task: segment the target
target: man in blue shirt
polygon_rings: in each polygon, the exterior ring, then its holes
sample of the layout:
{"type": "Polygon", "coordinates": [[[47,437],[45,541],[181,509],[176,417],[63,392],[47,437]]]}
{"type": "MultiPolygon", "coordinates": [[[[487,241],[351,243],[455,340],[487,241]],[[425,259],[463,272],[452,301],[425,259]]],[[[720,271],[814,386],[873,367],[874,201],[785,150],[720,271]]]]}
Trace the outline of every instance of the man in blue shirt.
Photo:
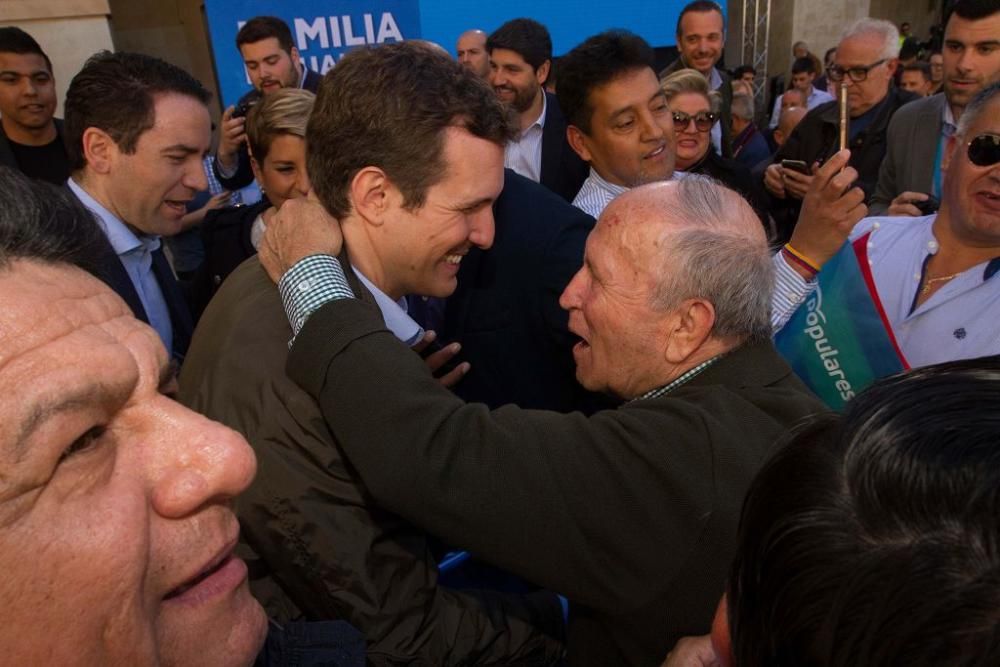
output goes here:
{"type": "Polygon", "coordinates": [[[208,186],[201,160],[211,145],[211,121],[207,107],[208,93],[190,74],[161,60],[140,54],[102,52],[90,58],[71,83],[65,101],[66,137],[72,172],[68,185],[76,197],[95,214],[111,244],[106,253],[105,280],[126,301],[137,318],[151,324],[174,359],[183,359],[193,327],[187,307],[161,247],[161,238],[180,232],[187,203],[208,186]]]}

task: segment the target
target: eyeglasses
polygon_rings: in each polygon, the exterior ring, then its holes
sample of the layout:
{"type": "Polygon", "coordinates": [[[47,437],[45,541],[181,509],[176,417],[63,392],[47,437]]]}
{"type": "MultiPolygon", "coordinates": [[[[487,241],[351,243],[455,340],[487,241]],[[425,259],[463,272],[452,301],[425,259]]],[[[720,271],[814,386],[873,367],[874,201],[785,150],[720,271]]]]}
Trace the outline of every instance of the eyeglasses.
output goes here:
{"type": "Polygon", "coordinates": [[[1000,163],[1000,135],[986,133],[975,137],[968,143],[967,150],[968,157],[972,164],[982,167],[989,167],[1000,163]]]}
{"type": "Polygon", "coordinates": [[[703,111],[693,115],[679,111],[672,112],[673,121],[675,125],[674,129],[679,132],[685,130],[693,119],[697,131],[702,132],[709,132],[719,117],[716,113],[703,111]]]}
{"type": "Polygon", "coordinates": [[[882,59],[868,66],[860,66],[845,68],[838,65],[832,65],[826,69],[826,73],[829,79],[835,82],[842,82],[846,73],[854,83],[859,83],[866,80],[870,71],[886,62],[889,59],[882,59]]]}

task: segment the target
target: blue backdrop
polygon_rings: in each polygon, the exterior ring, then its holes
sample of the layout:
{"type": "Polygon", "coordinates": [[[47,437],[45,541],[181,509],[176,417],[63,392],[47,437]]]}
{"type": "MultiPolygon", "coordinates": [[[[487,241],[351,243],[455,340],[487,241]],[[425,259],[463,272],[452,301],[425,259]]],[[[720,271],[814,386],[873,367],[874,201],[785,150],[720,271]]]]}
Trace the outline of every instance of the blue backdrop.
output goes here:
{"type": "Polygon", "coordinates": [[[385,43],[403,39],[422,38],[437,42],[453,53],[457,36],[466,29],[477,28],[490,32],[507,20],[521,16],[534,18],[547,26],[552,36],[555,55],[561,55],[588,36],[612,27],[628,29],[640,35],[654,46],[673,46],[677,16],[687,0],[619,0],[615,2],[587,0],[569,1],[511,0],[471,4],[440,0],[205,0],[206,14],[222,99],[225,107],[233,103],[251,87],[235,44],[236,33],[245,21],[257,15],[273,15],[284,19],[291,28],[296,45],[309,68],[324,74],[347,51],[359,45],[385,43]]]}

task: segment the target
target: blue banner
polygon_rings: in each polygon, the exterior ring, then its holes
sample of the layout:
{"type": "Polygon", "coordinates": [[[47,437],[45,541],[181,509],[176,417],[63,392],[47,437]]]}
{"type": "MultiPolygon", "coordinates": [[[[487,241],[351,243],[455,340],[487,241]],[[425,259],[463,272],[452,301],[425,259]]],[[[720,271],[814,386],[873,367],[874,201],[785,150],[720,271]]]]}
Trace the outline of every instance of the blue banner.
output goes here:
{"type": "Polygon", "coordinates": [[[554,55],[560,56],[591,35],[613,28],[627,29],[641,36],[654,47],[674,45],[676,21],[687,0],[620,0],[612,4],[602,0],[556,0],[540,3],[535,0],[509,0],[503,3],[462,4],[440,0],[205,0],[205,9],[223,105],[232,104],[251,88],[234,38],[241,25],[256,15],[274,15],[286,21],[307,67],[323,75],[347,51],[360,45],[385,43],[404,39],[423,38],[437,43],[453,54],[457,37],[466,30],[476,27],[490,33],[511,18],[530,17],[546,25],[552,35],[554,55]]]}
{"type": "Polygon", "coordinates": [[[321,74],[332,68],[341,57],[354,47],[421,38],[419,0],[284,0],[204,0],[223,108],[233,104],[252,87],[235,42],[236,34],[248,19],[261,15],[271,15],[283,19],[290,27],[295,44],[306,67],[321,74]]]}
{"type": "Polygon", "coordinates": [[[877,379],[909,368],[900,352],[874,289],[865,252],[867,235],[853,244],[845,243],[841,250],[825,264],[818,276],[816,288],[775,337],[775,345],[799,377],[831,408],[840,410],[850,398],[877,379]]]}

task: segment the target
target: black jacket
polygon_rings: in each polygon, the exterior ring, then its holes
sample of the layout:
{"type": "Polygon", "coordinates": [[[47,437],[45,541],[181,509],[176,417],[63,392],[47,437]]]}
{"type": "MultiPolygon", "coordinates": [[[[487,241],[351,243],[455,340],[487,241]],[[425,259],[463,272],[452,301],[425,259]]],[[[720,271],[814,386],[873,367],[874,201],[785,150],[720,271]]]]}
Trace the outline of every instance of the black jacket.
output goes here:
{"type": "Polygon", "coordinates": [[[458,341],[463,345],[457,361],[469,361],[473,368],[453,390],[465,400],[485,403],[493,407],[513,403],[525,408],[549,409],[564,412],[575,410],[591,411],[596,406],[605,406],[605,400],[584,390],[576,380],[572,348],[577,339],[568,332],[568,313],[557,304],[563,290],[582,264],[585,241],[594,224],[593,218],[537,184],[507,168],[503,190],[494,205],[495,239],[490,250],[473,249],[462,261],[456,291],[447,301],[442,342],[458,341]]]}
{"type": "Polygon", "coordinates": [[[438,384],[421,361],[387,331],[377,309],[357,299],[341,299],[313,312],[291,347],[286,374],[317,398],[326,424],[336,433],[341,449],[377,501],[446,541],[569,599],[568,660],[571,665],[658,665],[680,636],[707,633],[736,547],[736,531],[743,495],[780,434],[806,416],[824,410],[768,342],[738,347],[682,386],[661,397],[635,401],[590,416],[504,407],[491,411],[481,404],[466,404],[438,384]]]}
{"type": "Polygon", "coordinates": [[[255,219],[272,205],[265,197],[254,205],[226,207],[209,211],[206,215],[201,227],[201,236],[205,254],[203,262],[192,279],[189,291],[190,308],[196,324],[207,305],[228,275],[245,260],[257,253],[251,242],[251,230],[255,219]]]}
{"type": "MultiPolygon", "coordinates": [[[[850,141],[851,158],[848,164],[857,170],[859,175],[856,184],[865,191],[866,203],[870,203],[878,180],[879,170],[887,149],[887,128],[892,117],[898,109],[907,103],[918,98],[913,94],[891,86],[887,96],[869,126],[850,141]]],[[[839,110],[837,100],[820,105],[808,112],[785,143],[774,156],[773,164],[785,159],[801,160],[810,165],[815,161],[823,162],[836,153],[839,147],[839,110]]],[[[770,208],[780,230],[785,229],[789,236],[798,216],[802,200],[789,197],[783,200],[772,198],[770,208]]]]}
{"type": "Polygon", "coordinates": [[[546,116],[543,128],[540,179],[541,184],[571,203],[589,174],[589,167],[570,146],[566,137],[567,123],[555,95],[546,92],[546,116]]]}
{"type": "MultiPolygon", "coordinates": [[[[247,186],[254,180],[247,146],[244,141],[237,154],[237,169],[231,177],[225,177],[221,175],[217,158],[213,162],[213,170],[217,179],[224,189],[231,191],[235,191],[247,186]]],[[[307,69],[302,88],[316,94],[322,79],[322,75],[307,69]]],[[[237,103],[237,107],[246,102],[260,97],[260,92],[254,89],[243,96],[237,103]]]]}

